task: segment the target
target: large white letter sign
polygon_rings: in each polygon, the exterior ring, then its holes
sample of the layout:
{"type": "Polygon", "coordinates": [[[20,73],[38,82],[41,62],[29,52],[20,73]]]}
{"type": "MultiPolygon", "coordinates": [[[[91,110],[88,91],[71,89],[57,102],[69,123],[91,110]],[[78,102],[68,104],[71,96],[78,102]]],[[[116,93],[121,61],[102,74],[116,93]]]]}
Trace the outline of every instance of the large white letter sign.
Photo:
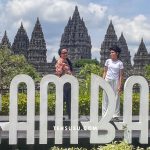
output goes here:
{"type": "MultiPolygon", "coordinates": [[[[47,92],[48,84],[51,82],[55,84],[56,86],[56,97],[55,116],[55,126],[58,127],[63,128],[63,88],[64,84],[68,82],[69,83],[71,84],[71,126],[79,127],[78,126],[78,99],[79,95],[78,93],[79,89],[78,80],[73,76],[69,75],[65,75],[60,78],[54,75],[47,75],[43,77],[40,84],[40,144],[47,144],[47,97],[48,93],[47,92]]],[[[71,130],[70,137],[70,143],[73,144],[78,144],[78,131],[76,130],[71,130]]],[[[55,144],[62,144],[62,130],[55,130],[55,144]]]]}
{"type": "Polygon", "coordinates": [[[9,119],[10,123],[9,130],[9,144],[17,144],[17,131],[19,130],[23,130],[27,131],[27,144],[34,144],[34,130],[35,112],[35,85],[33,80],[30,76],[21,74],[23,75],[19,75],[15,76],[11,82],[10,87],[10,106],[9,119]],[[18,95],[18,85],[22,82],[26,83],[27,87],[27,122],[21,123],[18,122],[18,117],[17,119],[18,113],[18,103],[17,105],[18,98],[17,93],[18,95]]]}
{"type": "MultiPolygon", "coordinates": [[[[58,76],[54,75],[47,75],[42,78],[40,85],[40,119],[39,144],[47,144],[48,134],[47,120],[48,112],[48,84],[53,82],[56,86],[56,94],[55,117],[55,125],[54,129],[55,135],[55,144],[62,144],[63,136],[63,130],[66,130],[63,126],[63,88],[65,83],[71,83],[71,127],[73,127],[70,131],[70,144],[78,144],[78,113],[79,85],[78,80],[73,76],[69,75],[65,75],[59,78],[58,76]]],[[[21,74],[14,77],[10,85],[10,103],[9,118],[9,122],[4,124],[0,122],[1,129],[5,131],[9,131],[9,144],[13,145],[17,144],[17,131],[27,131],[27,144],[34,144],[34,138],[35,128],[34,130],[35,122],[35,86],[34,82],[30,76],[21,74]],[[17,105],[18,97],[18,85],[23,82],[27,85],[27,122],[18,122],[18,103],[17,105]]],[[[148,144],[148,128],[149,106],[149,90],[148,83],[144,77],[140,76],[130,76],[126,81],[124,87],[124,94],[123,117],[123,121],[117,122],[113,122],[119,130],[124,130],[124,138],[128,143],[132,143],[132,131],[136,130],[140,131],[140,144],[148,144]],[[139,84],[140,88],[140,101],[139,122],[132,122],[132,100],[133,88],[134,84],[139,84]]],[[[90,130],[90,144],[99,144],[108,143],[112,141],[115,137],[115,127],[110,122],[115,111],[116,97],[114,92],[109,83],[102,78],[96,75],[92,74],[91,77],[91,89],[90,112],[90,121],[86,122],[81,122],[84,128],[90,130]],[[98,110],[99,92],[99,88],[102,88],[106,92],[109,101],[107,110],[103,117],[99,121],[98,110]],[[106,132],[98,132],[100,131],[108,131],[106,132]]]]}
{"type": "Polygon", "coordinates": [[[109,122],[111,119],[114,113],[115,109],[114,104],[115,106],[116,101],[115,99],[115,95],[112,89],[108,83],[102,78],[96,75],[92,74],[91,77],[91,96],[90,113],[90,122],[82,122],[82,123],[84,127],[91,126],[97,127],[97,130],[91,130],[90,133],[90,143],[107,143],[112,141],[115,137],[115,130],[114,126],[110,123],[109,122]],[[99,91],[99,87],[100,87],[105,90],[106,93],[108,97],[109,102],[108,107],[108,108],[104,116],[99,122],[98,119],[98,107],[99,91]],[[99,130],[105,130],[109,131],[107,133],[102,135],[98,135],[98,131],[99,130]]]}
{"type": "Polygon", "coordinates": [[[132,130],[139,130],[141,131],[140,138],[140,143],[144,144],[148,143],[148,127],[149,105],[149,89],[148,84],[145,78],[141,76],[132,76],[127,79],[127,80],[124,87],[124,98],[123,115],[123,121],[125,125],[126,123],[127,133],[128,131],[128,136],[126,140],[130,143],[132,142],[132,130]],[[140,107],[139,122],[132,122],[132,89],[134,84],[135,84],[138,83],[140,87],[140,107]]]}

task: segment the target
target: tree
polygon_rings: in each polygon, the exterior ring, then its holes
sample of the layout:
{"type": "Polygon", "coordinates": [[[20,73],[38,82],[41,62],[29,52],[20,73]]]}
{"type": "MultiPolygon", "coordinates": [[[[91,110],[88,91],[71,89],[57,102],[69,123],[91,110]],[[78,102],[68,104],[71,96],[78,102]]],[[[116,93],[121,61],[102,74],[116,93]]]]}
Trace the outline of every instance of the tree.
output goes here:
{"type": "Polygon", "coordinates": [[[8,87],[12,78],[18,74],[26,74],[32,77],[33,79],[38,80],[39,78],[39,74],[37,73],[35,68],[28,64],[24,56],[22,55],[12,55],[10,50],[6,48],[1,48],[0,51],[0,80],[1,78],[0,83],[0,88],[8,87]]]}
{"type": "Polygon", "coordinates": [[[83,67],[87,64],[92,64],[99,65],[99,64],[98,60],[94,59],[90,60],[92,59],[79,59],[81,60],[77,60],[74,64],[75,67],[83,67]]]}
{"type": "Polygon", "coordinates": [[[149,82],[150,80],[150,65],[146,65],[144,68],[144,72],[145,72],[144,76],[149,82]]]}
{"type": "Polygon", "coordinates": [[[35,80],[37,81],[39,79],[39,75],[36,71],[32,66],[28,64],[24,56],[22,55],[12,55],[10,50],[6,47],[1,47],[0,50],[0,101],[1,99],[3,89],[8,88],[12,79],[18,74],[26,74],[30,76],[35,80]]]}
{"type": "Polygon", "coordinates": [[[91,77],[91,73],[101,76],[102,76],[103,70],[102,66],[101,68],[100,65],[92,64],[86,64],[80,71],[79,76],[80,88],[81,86],[80,93],[83,94],[89,94],[90,92],[90,85],[91,77]]]}

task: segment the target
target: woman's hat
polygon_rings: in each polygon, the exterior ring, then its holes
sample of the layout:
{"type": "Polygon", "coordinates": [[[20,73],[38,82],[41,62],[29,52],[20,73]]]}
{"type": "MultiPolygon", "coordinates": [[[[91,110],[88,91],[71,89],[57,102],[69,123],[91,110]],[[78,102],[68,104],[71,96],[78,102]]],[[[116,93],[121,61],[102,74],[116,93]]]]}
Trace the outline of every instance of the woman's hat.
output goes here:
{"type": "Polygon", "coordinates": [[[113,46],[108,49],[111,50],[112,50],[118,53],[121,53],[121,49],[116,45],[113,46]]]}

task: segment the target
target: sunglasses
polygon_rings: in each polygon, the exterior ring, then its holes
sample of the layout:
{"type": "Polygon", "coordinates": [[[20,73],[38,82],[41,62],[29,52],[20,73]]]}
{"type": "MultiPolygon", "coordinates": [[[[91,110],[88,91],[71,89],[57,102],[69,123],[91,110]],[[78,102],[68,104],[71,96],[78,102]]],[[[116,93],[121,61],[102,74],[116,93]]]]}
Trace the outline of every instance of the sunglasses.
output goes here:
{"type": "Polygon", "coordinates": [[[63,52],[60,54],[67,54],[69,52],[63,52]]]}

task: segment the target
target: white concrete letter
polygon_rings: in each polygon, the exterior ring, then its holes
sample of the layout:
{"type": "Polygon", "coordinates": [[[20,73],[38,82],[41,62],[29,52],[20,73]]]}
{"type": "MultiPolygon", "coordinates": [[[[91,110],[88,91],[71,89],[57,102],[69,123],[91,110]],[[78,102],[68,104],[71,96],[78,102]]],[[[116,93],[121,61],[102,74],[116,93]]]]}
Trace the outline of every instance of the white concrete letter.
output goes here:
{"type": "Polygon", "coordinates": [[[20,75],[15,76],[11,82],[10,87],[10,106],[9,119],[10,123],[9,130],[9,144],[17,144],[17,131],[19,130],[23,130],[27,131],[27,144],[34,144],[34,130],[35,112],[35,85],[33,80],[30,76],[22,74],[20,75]],[[18,103],[17,105],[18,97],[18,86],[21,82],[25,83],[27,86],[27,122],[21,123],[19,123],[17,118],[18,114],[18,103]]]}
{"type": "Polygon", "coordinates": [[[123,116],[123,124],[126,124],[127,132],[129,132],[124,134],[128,134],[128,136],[126,140],[130,143],[132,142],[132,130],[139,130],[141,131],[140,138],[140,143],[143,144],[147,144],[148,142],[148,127],[149,105],[149,89],[148,84],[145,78],[141,76],[132,76],[127,79],[127,80],[124,87],[124,99],[123,116]],[[139,122],[132,122],[132,93],[133,85],[138,83],[140,86],[140,107],[139,118],[139,122]]]}
{"type": "Polygon", "coordinates": [[[102,78],[96,75],[92,74],[91,77],[91,95],[90,112],[90,122],[82,122],[83,126],[88,127],[86,126],[90,126],[97,127],[98,130],[90,130],[91,133],[90,138],[90,143],[107,143],[112,141],[115,137],[115,130],[114,126],[110,123],[109,122],[111,119],[114,113],[115,110],[115,106],[114,108],[116,102],[115,97],[115,95],[110,85],[102,78]],[[108,109],[107,110],[103,118],[99,121],[98,118],[98,107],[99,91],[99,87],[103,87],[101,88],[104,89],[108,97],[109,101],[108,109]],[[99,130],[106,130],[107,132],[108,130],[107,134],[102,135],[98,135],[98,131],[99,130]]]}
{"type": "MultiPolygon", "coordinates": [[[[48,85],[50,82],[55,84],[56,86],[56,92],[55,119],[55,126],[60,128],[63,127],[63,87],[65,83],[69,82],[71,85],[71,126],[78,126],[78,105],[79,89],[78,80],[73,76],[69,75],[65,75],[60,78],[54,75],[46,75],[46,76],[42,78],[40,85],[40,144],[47,144],[47,94],[48,96],[47,89],[48,85]]],[[[71,130],[70,141],[71,144],[77,144],[78,142],[78,131],[76,130],[71,130]]],[[[62,144],[62,135],[63,131],[61,130],[55,130],[55,144],[62,144]]]]}

